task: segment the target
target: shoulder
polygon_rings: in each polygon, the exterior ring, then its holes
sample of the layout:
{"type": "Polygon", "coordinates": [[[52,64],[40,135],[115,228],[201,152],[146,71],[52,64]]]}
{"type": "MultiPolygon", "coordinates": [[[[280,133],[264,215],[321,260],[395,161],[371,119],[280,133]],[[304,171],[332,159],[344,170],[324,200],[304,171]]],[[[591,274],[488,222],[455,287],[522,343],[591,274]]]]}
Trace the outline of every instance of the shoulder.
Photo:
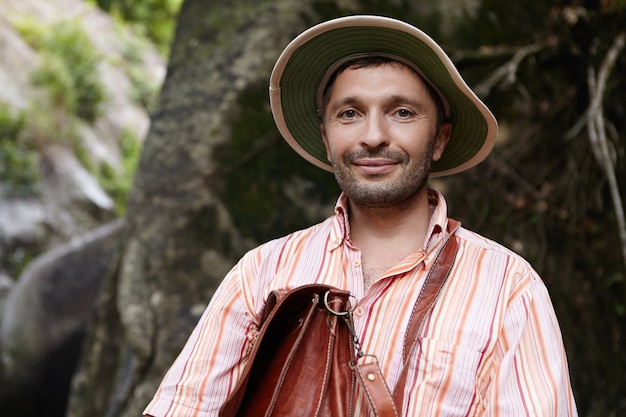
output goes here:
{"type": "Polygon", "coordinates": [[[259,273],[261,271],[267,274],[272,274],[284,264],[300,254],[318,251],[327,245],[331,238],[333,231],[333,224],[335,217],[332,216],[323,221],[307,228],[296,231],[284,236],[270,240],[248,251],[241,259],[238,263],[237,267],[243,269],[247,275],[259,273]]]}
{"type": "Polygon", "coordinates": [[[310,227],[293,232],[289,234],[266,242],[254,249],[250,252],[257,253],[270,254],[281,250],[290,249],[298,249],[305,245],[316,244],[328,240],[330,236],[335,216],[331,216],[325,220],[310,227]]]}
{"type": "Polygon", "coordinates": [[[502,244],[466,228],[462,226],[456,231],[457,238],[463,243],[469,247],[474,247],[481,250],[490,251],[502,254],[504,256],[509,256],[522,259],[521,255],[516,253],[502,244]]]}
{"type": "Polygon", "coordinates": [[[537,287],[544,287],[543,281],[529,262],[521,255],[493,240],[465,228],[461,227],[456,233],[459,243],[459,261],[464,268],[471,268],[474,273],[480,275],[483,279],[487,278],[498,282],[492,283],[501,285],[512,293],[517,293],[537,287]]]}
{"type": "Polygon", "coordinates": [[[285,236],[268,241],[249,251],[244,255],[233,269],[233,273],[244,296],[251,312],[260,311],[267,296],[273,289],[284,289],[306,284],[317,268],[324,260],[332,232],[332,217],[322,222],[307,228],[293,232],[285,236]]]}

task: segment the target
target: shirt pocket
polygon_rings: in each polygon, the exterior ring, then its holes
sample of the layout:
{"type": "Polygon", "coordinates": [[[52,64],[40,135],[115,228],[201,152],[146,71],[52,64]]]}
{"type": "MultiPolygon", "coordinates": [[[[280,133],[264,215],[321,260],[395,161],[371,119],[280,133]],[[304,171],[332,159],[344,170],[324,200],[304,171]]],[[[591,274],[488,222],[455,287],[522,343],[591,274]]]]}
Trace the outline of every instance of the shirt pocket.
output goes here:
{"type": "Polygon", "coordinates": [[[483,399],[478,390],[478,375],[483,355],[480,351],[438,340],[421,337],[417,351],[415,372],[413,376],[415,384],[416,392],[411,392],[422,405],[431,410],[431,414],[440,416],[477,415],[484,411],[483,399]]]}

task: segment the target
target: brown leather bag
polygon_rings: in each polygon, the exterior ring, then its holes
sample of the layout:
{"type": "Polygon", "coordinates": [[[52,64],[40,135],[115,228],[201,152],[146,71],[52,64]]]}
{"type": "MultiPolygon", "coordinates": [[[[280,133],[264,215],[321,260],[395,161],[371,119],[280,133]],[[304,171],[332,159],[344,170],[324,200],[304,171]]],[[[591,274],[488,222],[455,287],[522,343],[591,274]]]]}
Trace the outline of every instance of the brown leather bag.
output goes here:
{"type": "Polygon", "coordinates": [[[355,358],[350,331],[343,321],[343,317],[330,312],[326,304],[336,312],[345,312],[349,310],[349,293],[321,285],[306,285],[287,292],[275,291],[270,294],[261,321],[263,325],[250,357],[251,366],[246,367],[237,386],[220,411],[220,416],[334,416],[339,417],[350,416],[355,386],[355,377],[349,365],[355,358]]]}
{"type": "MultiPolygon", "coordinates": [[[[261,329],[242,376],[220,410],[220,417],[252,417],[289,416],[352,417],[354,413],[354,400],[356,384],[360,384],[375,415],[379,417],[399,416],[403,399],[402,395],[406,374],[404,369],[393,397],[376,362],[361,361],[362,354],[353,327],[349,292],[325,285],[311,284],[288,291],[275,291],[270,294],[261,316],[261,329]]],[[[456,253],[457,243],[453,235],[445,244],[427,277],[410,319],[403,355],[406,360],[417,343],[421,323],[432,306],[452,267],[456,253]]]]}

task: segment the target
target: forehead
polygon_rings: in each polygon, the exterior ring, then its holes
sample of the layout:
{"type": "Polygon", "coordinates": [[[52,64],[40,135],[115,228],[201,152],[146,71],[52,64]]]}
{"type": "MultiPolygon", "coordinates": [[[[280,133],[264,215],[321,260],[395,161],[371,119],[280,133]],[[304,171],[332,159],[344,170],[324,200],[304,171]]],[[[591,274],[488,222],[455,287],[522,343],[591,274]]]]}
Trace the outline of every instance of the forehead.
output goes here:
{"type": "Polygon", "coordinates": [[[427,84],[424,80],[418,73],[408,66],[402,63],[393,61],[380,64],[363,66],[357,64],[348,66],[337,73],[331,86],[329,92],[331,97],[336,95],[337,91],[343,94],[349,94],[353,88],[360,88],[369,93],[376,94],[383,94],[388,90],[396,89],[406,95],[414,94],[430,96],[427,84]]]}

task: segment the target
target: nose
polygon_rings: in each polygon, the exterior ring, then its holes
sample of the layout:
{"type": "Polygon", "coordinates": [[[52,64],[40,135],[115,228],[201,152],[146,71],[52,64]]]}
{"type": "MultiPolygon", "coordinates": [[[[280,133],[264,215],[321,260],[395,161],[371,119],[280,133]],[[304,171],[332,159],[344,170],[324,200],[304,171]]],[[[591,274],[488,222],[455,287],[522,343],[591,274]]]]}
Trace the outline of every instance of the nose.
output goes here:
{"type": "Polygon", "coordinates": [[[372,113],[368,115],[365,125],[364,126],[365,130],[362,135],[361,144],[362,146],[372,148],[377,148],[381,146],[385,146],[389,144],[389,136],[388,134],[384,116],[376,113],[372,113]]]}

